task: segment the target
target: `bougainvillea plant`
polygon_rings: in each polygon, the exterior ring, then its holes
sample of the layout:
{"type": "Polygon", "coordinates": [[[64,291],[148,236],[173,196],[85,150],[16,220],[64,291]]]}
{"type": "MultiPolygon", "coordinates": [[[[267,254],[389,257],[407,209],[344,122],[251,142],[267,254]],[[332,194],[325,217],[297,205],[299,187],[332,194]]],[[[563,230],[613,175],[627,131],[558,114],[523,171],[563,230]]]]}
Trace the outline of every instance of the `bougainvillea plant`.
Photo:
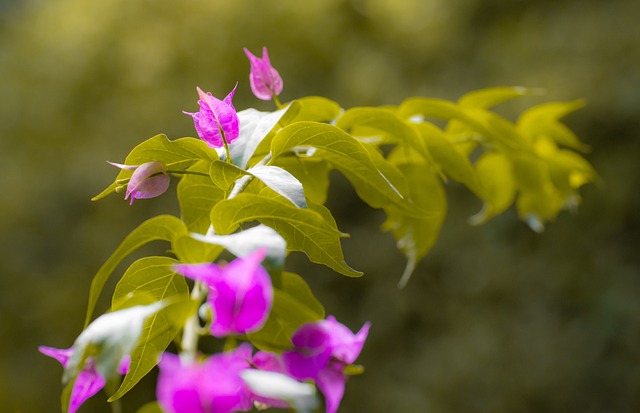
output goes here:
{"type": "Polygon", "coordinates": [[[172,140],[161,134],[138,144],[125,159],[114,182],[93,200],[98,200],[114,192],[124,192],[128,201],[165,196],[171,179],[176,179],[180,216],[162,215],[149,219],[132,231],[99,270],[92,282],[84,330],[67,350],[41,346],[40,351],[63,365],[62,412],[75,413],[85,400],[104,389],[113,404],[158,365],[156,400],[140,408],[139,413],[226,413],[267,407],[331,413],[338,411],[348,378],[364,370],[355,363],[365,344],[371,323],[365,321],[357,333],[327,314],[303,278],[284,269],[288,251],[301,251],[311,260],[350,278],[363,275],[345,262],[340,241],[345,236],[324,204],[329,190],[329,171],[341,171],[364,202],[387,213],[383,229],[391,233],[408,262],[399,283],[405,286],[418,261],[426,255],[437,239],[448,207],[443,186],[449,179],[461,183],[481,199],[485,207],[468,220],[474,225],[486,222],[514,204],[520,218],[538,232],[563,209],[579,204],[578,188],[597,179],[595,171],[579,153],[588,149],[560,119],[583,105],[581,101],[545,103],[528,109],[512,122],[490,110],[500,103],[536,92],[522,87],[499,87],[469,92],[456,102],[422,97],[409,98],[398,106],[342,108],[338,103],[316,96],[279,103],[284,81],[272,66],[265,48],[260,59],[245,49],[250,65],[249,86],[258,99],[275,101],[276,111],[236,110],[232,102],[237,85],[221,100],[197,87],[199,112],[183,112],[192,117],[198,138],[189,137],[172,140]],[[146,243],[162,239],[171,245],[167,255],[140,258],[128,267],[115,287],[109,312],[93,320],[95,306],[109,277],[124,258],[146,243]],[[224,341],[222,353],[206,354],[200,350],[199,339],[205,335],[224,341]],[[226,263],[219,258],[223,253],[236,258],[226,263]],[[432,122],[433,118],[445,121],[441,127],[432,122]]]}

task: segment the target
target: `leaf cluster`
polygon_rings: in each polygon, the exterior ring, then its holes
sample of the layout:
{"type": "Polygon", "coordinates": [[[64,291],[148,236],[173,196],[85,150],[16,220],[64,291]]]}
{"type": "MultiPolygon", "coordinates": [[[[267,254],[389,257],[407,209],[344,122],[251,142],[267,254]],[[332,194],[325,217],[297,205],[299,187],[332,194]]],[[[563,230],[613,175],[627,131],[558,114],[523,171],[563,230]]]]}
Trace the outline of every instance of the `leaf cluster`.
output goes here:
{"type": "MultiPolygon", "coordinates": [[[[256,226],[268,226],[286,241],[286,250],[303,252],[314,263],[322,264],[350,278],[362,275],[345,262],[340,239],[346,237],[325,205],[330,186],[329,171],[336,170],[343,174],[366,205],[384,210],[387,218],[382,228],[393,236],[408,262],[400,283],[405,285],[418,262],[427,254],[436,241],[448,208],[443,185],[450,179],[465,186],[484,203],[482,210],[468,220],[473,224],[482,224],[514,205],[521,219],[538,232],[563,209],[579,204],[578,188],[597,179],[595,171],[580,154],[589,150],[560,119],[583,105],[581,101],[542,104],[526,110],[513,122],[490,110],[497,104],[537,92],[519,87],[499,87],[467,93],[456,102],[422,97],[407,99],[398,106],[343,108],[337,103],[321,97],[300,98],[271,113],[249,109],[239,112],[240,136],[230,147],[230,159],[194,137],[169,140],[164,134],[153,137],[136,146],[123,162],[129,166],[162,160],[173,179],[178,179],[177,192],[181,216],[160,215],[136,227],[99,270],[91,285],[86,324],[90,323],[97,300],[119,262],[144,244],[158,240],[170,243],[168,257],[147,257],[134,262],[119,280],[113,295],[113,309],[137,297],[155,300],[172,299],[174,304],[148,320],[137,347],[131,356],[131,368],[113,399],[120,397],[153,368],[161,352],[180,335],[181,325],[195,312],[200,302],[193,302],[187,283],[171,269],[174,264],[212,262],[226,249],[233,251],[224,239],[256,226]]],[[[273,260],[269,268],[275,288],[273,309],[263,329],[239,339],[250,341],[256,348],[280,352],[290,347],[291,334],[302,324],[324,318],[324,309],[301,276],[284,271],[284,260],[273,260]]],[[[124,189],[132,171],[122,169],[112,184],[93,200],[124,189]]]]}

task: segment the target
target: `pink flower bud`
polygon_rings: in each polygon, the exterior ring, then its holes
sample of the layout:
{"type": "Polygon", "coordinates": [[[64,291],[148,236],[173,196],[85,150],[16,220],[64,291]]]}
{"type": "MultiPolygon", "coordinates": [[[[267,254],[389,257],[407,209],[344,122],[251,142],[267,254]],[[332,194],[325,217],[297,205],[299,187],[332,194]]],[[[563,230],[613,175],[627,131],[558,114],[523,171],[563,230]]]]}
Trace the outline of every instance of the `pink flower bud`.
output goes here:
{"type": "Polygon", "coordinates": [[[112,165],[122,169],[134,170],[127,186],[125,200],[129,199],[132,205],[135,199],[144,199],[157,197],[165,192],[169,188],[170,179],[166,171],[166,167],[163,161],[151,161],[138,166],[130,166],[108,162],[112,165]]]}
{"type": "Polygon", "coordinates": [[[216,98],[210,93],[205,93],[198,86],[197,90],[200,98],[199,102],[200,111],[195,113],[183,112],[193,118],[196,131],[199,137],[206,142],[209,147],[216,148],[224,146],[224,142],[230,144],[239,137],[239,119],[232,103],[232,99],[234,95],[237,85],[233,89],[222,101],[216,98]]]}
{"type": "Polygon", "coordinates": [[[253,55],[248,49],[244,49],[245,53],[249,59],[251,66],[250,79],[250,83],[252,91],[257,98],[263,100],[269,100],[281,93],[283,86],[283,82],[277,70],[276,70],[271,66],[268,55],[267,48],[264,46],[262,58],[260,59],[253,55]]]}

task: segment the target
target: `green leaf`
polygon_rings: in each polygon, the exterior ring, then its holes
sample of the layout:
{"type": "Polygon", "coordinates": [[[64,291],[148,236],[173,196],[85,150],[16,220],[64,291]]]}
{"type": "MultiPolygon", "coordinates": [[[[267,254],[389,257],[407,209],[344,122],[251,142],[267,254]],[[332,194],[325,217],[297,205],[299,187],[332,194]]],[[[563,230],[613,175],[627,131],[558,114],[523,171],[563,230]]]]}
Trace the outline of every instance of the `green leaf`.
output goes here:
{"type": "Polygon", "coordinates": [[[326,265],[342,274],[350,276],[358,276],[362,274],[352,269],[345,263],[340,243],[340,237],[344,236],[335,226],[335,222],[329,222],[318,212],[314,211],[322,206],[311,205],[307,208],[298,208],[285,201],[249,193],[242,193],[235,197],[220,202],[211,210],[211,220],[217,234],[227,234],[232,232],[242,223],[253,221],[258,221],[276,230],[286,241],[288,250],[300,251],[304,252],[312,262],[326,265]]]}
{"type": "Polygon", "coordinates": [[[412,126],[388,110],[380,108],[362,107],[348,109],[337,119],[336,126],[357,137],[366,136],[371,132],[375,132],[382,133],[383,137],[381,143],[388,143],[403,144],[411,146],[426,159],[430,159],[429,155],[423,142],[412,126]]]}
{"type": "Polygon", "coordinates": [[[134,350],[131,355],[129,370],[118,390],[107,400],[110,402],[119,399],[132,388],[157,365],[160,355],[173,340],[188,318],[197,310],[200,303],[190,300],[187,291],[170,297],[171,301],[167,306],[148,319],[145,323],[143,330],[134,350]]]}
{"type": "Polygon", "coordinates": [[[91,320],[95,306],[106,282],[118,264],[127,256],[140,247],[152,241],[158,240],[171,241],[178,235],[189,234],[183,222],[179,219],[173,216],[167,215],[160,215],[144,222],[130,233],[101,267],[93,278],[90,289],[88,306],[85,321],[85,328],[91,320]]]}
{"type": "Polygon", "coordinates": [[[461,107],[486,109],[515,98],[526,96],[540,95],[544,92],[539,89],[533,89],[521,87],[493,87],[472,91],[462,96],[458,101],[458,103],[461,107]]]}
{"type": "Polygon", "coordinates": [[[475,167],[480,184],[480,189],[479,196],[484,201],[484,205],[481,211],[469,218],[469,223],[473,225],[478,225],[483,223],[494,216],[499,214],[506,210],[514,201],[516,193],[516,183],[513,176],[512,166],[509,160],[504,154],[492,152],[487,152],[480,157],[476,162],[475,167]]]}
{"type": "MultiPolygon", "coordinates": [[[[191,174],[184,174],[177,186],[177,195],[180,206],[181,216],[189,231],[200,233],[206,233],[211,223],[209,217],[211,208],[218,202],[225,198],[225,192],[212,182],[211,177],[191,174]]],[[[210,167],[219,162],[199,161],[188,170],[206,174],[210,174],[210,167]]]]}
{"type": "MultiPolygon", "coordinates": [[[[218,159],[217,153],[206,145],[203,141],[193,138],[182,138],[172,141],[168,139],[165,135],[159,134],[143,142],[135,147],[126,158],[124,163],[127,165],[140,165],[147,162],[154,161],[161,161],[165,163],[169,170],[176,169],[184,169],[190,166],[199,160],[203,159],[212,161],[218,159]]],[[[129,179],[134,171],[121,169],[118,175],[113,183],[103,191],[91,199],[94,201],[101,199],[113,192],[121,185],[120,181],[129,179]]]]}
{"type": "Polygon", "coordinates": [[[538,105],[531,108],[522,113],[517,123],[518,130],[531,141],[535,141],[538,136],[548,136],[555,140],[558,144],[583,152],[587,152],[590,150],[589,146],[581,142],[571,129],[560,122],[561,118],[585,106],[584,101],[579,100],[568,102],[551,102],[538,105]]]}
{"type": "Polygon", "coordinates": [[[356,139],[343,131],[333,126],[314,122],[297,122],[282,129],[273,139],[271,149],[275,160],[282,155],[301,148],[317,148],[312,156],[321,159],[327,160],[349,180],[360,197],[372,207],[380,208],[390,204],[394,204],[411,211],[412,207],[404,198],[402,194],[403,189],[395,186],[404,184],[401,174],[378,153],[365,146],[356,139]]]}
{"type": "Polygon", "coordinates": [[[520,135],[512,123],[496,114],[483,109],[462,107],[454,103],[445,100],[429,98],[411,98],[404,101],[398,109],[398,115],[403,119],[408,119],[418,115],[428,118],[435,118],[460,121],[469,129],[478,133],[486,140],[507,150],[518,150],[530,148],[530,144],[520,135]]]}
{"type": "Polygon", "coordinates": [[[475,171],[469,159],[455,146],[451,142],[440,129],[428,123],[422,123],[415,126],[421,133],[426,143],[428,149],[433,159],[451,179],[464,184],[473,191],[477,193],[477,179],[475,171]]]}
{"type": "Polygon", "coordinates": [[[299,327],[306,323],[312,322],[324,319],[325,315],[324,309],[302,277],[294,273],[284,272],[282,276],[282,284],[280,288],[275,288],[273,306],[265,325],[257,332],[248,334],[248,338],[259,350],[281,352],[291,347],[291,337],[299,327]]]}
{"type": "Polygon", "coordinates": [[[119,310],[118,304],[124,300],[139,294],[143,294],[151,297],[156,301],[160,301],[168,297],[175,296],[182,296],[187,297],[189,294],[189,290],[184,278],[173,271],[172,266],[179,262],[169,257],[145,257],[134,262],[127,270],[116,286],[112,299],[112,310],[119,310]]]}
{"type": "Polygon", "coordinates": [[[329,123],[338,117],[342,109],[339,104],[326,98],[317,96],[312,96],[294,100],[299,104],[299,110],[295,117],[289,122],[291,123],[301,121],[309,121],[329,123]]]}
{"type": "Polygon", "coordinates": [[[295,156],[281,156],[274,163],[288,171],[300,181],[303,187],[305,197],[311,201],[318,204],[324,204],[326,200],[330,181],[329,176],[330,167],[328,162],[311,157],[295,156]]]}
{"type": "Polygon", "coordinates": [[[222,161],[215,161],[210,164],[209,175],[214,184],[227,195],[231,192],[233,187],[238,179],[248,174],[246,171],[232,164],[222,161]]]}
{"type": "Polygon", "coordinates": [[[391,232],[397,242],[398,249],[403,252],[407,260],[407,264],[400,280],[399,287],[404,287],[408,281],[419,260],[425,256],[436,242],[447,210],[446,196],[440,180],[434,168],[427,164],[425,160],[416,154],[396,149],[390,154],[390,159],[407,177],[412,200],[423,210],[428,212],[421,216],[412,216],[405,214],[403,210],[391,206],[384,208],[388,218],[383,225],[382,229],[391,232]]]}

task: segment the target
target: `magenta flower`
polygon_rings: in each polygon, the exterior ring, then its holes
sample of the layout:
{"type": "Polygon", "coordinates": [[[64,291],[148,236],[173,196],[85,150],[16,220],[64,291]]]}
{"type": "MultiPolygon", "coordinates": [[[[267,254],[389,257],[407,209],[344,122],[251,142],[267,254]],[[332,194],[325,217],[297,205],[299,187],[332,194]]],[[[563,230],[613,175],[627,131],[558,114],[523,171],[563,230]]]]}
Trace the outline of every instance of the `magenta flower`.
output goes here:
{"type": "Polygon", "coordinates": [[[211,325],[211,332],[213,336],[220,338],[232,334],[245,334],[260,329],[268,317],[273,301],[273,290],[271,280],[267,271],[260,265],[266,254],[266,249],[258,249],[246,257],[236,259],[223,267],[213,264],[181,264],[174,267],[176,272],[194,280],[203,282],[209,289],[208,300],[214,314],[214,319],[211,325]]]}
{"type": "MultiPolygon", "coordinates": [[[[287,373],[299,380],[313,379],[325,397],[327,413],[335,413],[343,396],[347,377],[343,370],[345,366],[353,363],[359,355],[366,340],[370,326],[368,322],[363,326],[357,334],[353,334],[347,327],[340,323],[330,315],[326,320],[305,324],[298,329],[292,337],[293,350],[283,352],[282,357],[287,373]]],[[[262,362],[267,366],[277,366],[275,362],[263,356],[266,359],[262,362]]]]}
{"type": "MultiPolygon", "coordinates": [[[[92,358],[87,358],[85,365],[78,375],[74,383],[70,398],[68,409],[68,413],[75,413],[82,404],[105,386],[106,380],[96,369],[92,358]]],[[[40,346],[38,349],[41,353],[57,360],[66,368],[69,360],[74,351],[73,347],[66,349],[60,349],[44,346],[40,346]]],[[[128,370],[130,358],[126,355],[122,360],[118,372],[120,374],[126,374],[128,370]]]]}
{"type": "Polygon", "coordinates": [[[138,165],[126,165],[109,162],[108,163],[121,169],[132,170],[134,171],[128,183],[125,197],[125,201],[131,196],[130,203],[132,205],[135,199],[144,199],[157,197],[165,192],[169,188],[170,178],[166,171],[166,165],[161,161],[153,161],[138,165]]]}
{"type": "Polygon", "coordinates": [[[232,101],[237,85],[232,90],[222,101],[216,98],[210,93],[205,93],[198,86],[197,90],[200,98],[198,102],[200,108],[199,112],[191,113],[182,111],[193,118],[196,131],[199,137],[206,142],[209,147],[214,148],[224,147],[224,142],[230,144],[239,137],[239,118],[233,105],[232,101]]]}
{"type": "Polygon", "coordinates": [[[250,368],[249,361],[251,357],[251,347],[245,343],[232,352],[219,354],[210,357],[202,363],[181,361],[179,356],[164,352],[159,364],[160,371],[157,386],[157,399],[165,412],[170,413],[227,413],[239,411],[249,411],[252,407],[252,394],[240,375],[241,372],[250,368]]]}
{"type": "Polygon", "coordinates": [[[281,93],[283,86],[283,82],[278,72],[271,65],[266,47],[264,47],[262,58],[258,58],[251,53],[248,49],[244,48],[245,53],[249,59],[251,65],[250,80],[250,84],[252,91],[257,98],[263,100],[270,100],[281,93]]]}

